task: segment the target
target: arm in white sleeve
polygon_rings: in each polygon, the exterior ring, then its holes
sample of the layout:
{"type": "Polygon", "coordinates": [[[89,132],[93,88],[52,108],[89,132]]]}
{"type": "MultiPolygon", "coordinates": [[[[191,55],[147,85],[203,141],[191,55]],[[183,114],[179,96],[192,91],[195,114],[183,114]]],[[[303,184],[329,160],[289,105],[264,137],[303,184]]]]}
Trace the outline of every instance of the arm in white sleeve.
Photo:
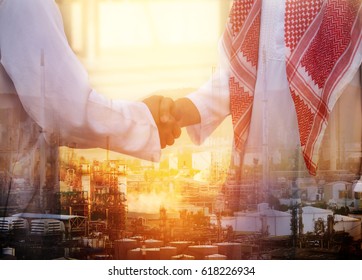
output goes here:
{"type": "Polygon", "coordinates": [[[187,96],[194,104],[200,113],[201,121],[200,123],[187,127],[187,131],[192,141],[196,144],[202,144],[205,140],[222,122],[230,113],[229,79],[229,75],[228,64],[226,60],[226,56],[221,47],[220,48],[220,59],[219,66],[215,72],[207,82],[200,88],[187,96]]]}
{"type": "Polygon", "coordinates": [[[77,148],[109,148],[114,151],[149,160],[158,160],[160,156],[160,145],[157,127],[146,105],[141,102],[131,102],[119,100],[110,100],[99,94],[90,87],[87,73],[69,46],[64,33],[62,19],[56,4],[51,0],[34,0],[30,1],[12,0],[6,0],[1,4],[0,32],[1,62],[14,84],[18,95],[26,111],[40,126],[46,134],[57,133],[60,137],[60,145],[75,144],[77,148]]]}

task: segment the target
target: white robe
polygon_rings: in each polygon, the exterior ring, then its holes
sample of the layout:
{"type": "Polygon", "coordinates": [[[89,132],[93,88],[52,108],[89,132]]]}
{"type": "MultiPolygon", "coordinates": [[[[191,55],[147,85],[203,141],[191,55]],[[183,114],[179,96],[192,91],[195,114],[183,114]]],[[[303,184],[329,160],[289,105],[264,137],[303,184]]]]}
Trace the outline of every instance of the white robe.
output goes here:
{"type": "Polygon", "coordinates": [[[108,139],[109,148],[114,151],[149,160],[158,160],[160,156],[160,148],[158,130],[150,112],[145,104],[141,102],[132,102],[121,100],[110,100],[93,90],[89,83],[87,73],[69,46],[64,33],[62,19],[59,11],[53,0],[38,0],[32,1],[6,0],[0,2],[0,38],[1,64],[15,87],[18,96],[26,112],[45,132],[48,140],[52,133],[56,134],[59,139],[60,145],[72,145],[78,148],[106,148],[108,139]]]}
{"type": "MultiPolygon", "coordinates": [[[[267,167],[270,162],[278,163],[282,157],[294,160],[296,153],[296,149],[300,146],[297,120],[293,102],[290,92],[286,74],[286,55],[284,37],[284,22],[285,0],[263,1],[262,8],[257,79],[255,89],[253,108],[249,134],[245,149],[244,165],[253,164],[253,159],[258,158],[260,163],[267,167]]],[[[322,159],[330,162],[329,170],[346,169],[349,161],[354,161],[354,157],[361,153],[362,128],[361,115],[361,79],[359,70],[351,80],[332,111],[328,127],[321,147],[322,159]]],[[[230,74],[226,55],[220,46],[220,63],[218,69],[208,82],[195,92],[187,96],[198,107],[201,117],[201,123],[193,126],[188,127],[188,132],[192,140],[198,144],[202,143],[230,113],[230,107],[229,86],[228,82],[230,74]]],[[[358,173],[360,159],[355,164],[353,171],[358,173]]],[[[299,166],[294,169],[306,170],[304,166],[299,166]]],[[[300,161],[304,165],[302,156],[299,152],[300,161]]]]}
{"type": "Polygon", "coordinates": [[[111,100],[96,92],[89,84],[87,73],[69,46],[65,36],[61,15],[53,0],[0,0],[0,210],[5,210],[5,215],[10,215],[15,212],[30,211],[42,212],[49,211],[53,213],[59,211],[55,195],[59,190],[59,178],[58,145],[65,145],[78,148],[104,148],[148,160],[157,161],[160,157],[161,151],[157,127],[149,110],[143,102],[132,102],[121,100],[111,100]]]}

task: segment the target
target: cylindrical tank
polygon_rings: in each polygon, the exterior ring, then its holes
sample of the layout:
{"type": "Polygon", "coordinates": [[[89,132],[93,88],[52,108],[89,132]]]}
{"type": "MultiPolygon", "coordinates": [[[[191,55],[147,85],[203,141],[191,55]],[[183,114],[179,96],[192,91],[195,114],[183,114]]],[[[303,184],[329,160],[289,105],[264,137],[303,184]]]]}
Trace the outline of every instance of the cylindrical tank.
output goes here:
{"type": "Polygon", "coordinates": [[[224,242],[222,243],[217,243],[214,245],[218,246],[218,250],[219,254],[221,254],[227,256],[227,259],[232,260],[240,260],[241,258],[241,251],[242,243],[224,242]]]}
{"type": "Polygon", "coordinates": [[[208,260],[226,260],[227,258],[227,256],[219,254],[215,254],[206,256],[205,255],[205,259],[208,260]]]}
{"type": "Polygon", "coordinates": [[[172,260],[194,260],[195,258],[196,257],[189,255],[182,254],[174,256],[173,255],[172,260]]]}
{"type": "Polygon", "coordinates": [[[147,248],[159,248],[163,246],[163,241],[159,240],[149,239],[143,242],[143,245],[147,248]]]}
{"type": "Polygon", "coordinates": [[[128,250],[127,255],[127,259],[130,260],[142,260],[143,256],[142,255],[142,250],[141,248],[138,248],[134,249],[128,250]]]}
{"type": "Polygon", "coordinates": [[[141,247],[142,246],[141,242],[142,244],[143,237],[139,235],[137,236],[133,236],[129,238],[132,239],[137,240],[138,247],[141,247]]]}
{"type": "Polygon", "coordinates": [[[127,259],[127,252],[130,250],[137,248],[137,241],[133,239],[121,239],[119,240],[115,240],[114,243],[114,259],[124,260],[127,259]]]}
{"type": "Polygon", "coordinates": [[[160,260],[160,248],[144,248],[146,249],[142,249],[144,255],[143,256],[145,260],[160,260]]]}
{"type": "Polygon", "coordinates": [[[183,254],[186,252],[187,248],[193,244],[191,241],[173,241],[169,243],[169,246],[176,247],[177,249],[177,253],[178,255],[183,254]]]}
{"type": "Polygon", "coordinates": [[[177,248],[175,247],[168,246],[166,247],[161,247],[160,250],[160,259],[163,260],[171,260],[173,256],[177,255],[177,248]]]}
{"type": "Polygon", "coordinates": [[[204,260],[206,256],[216,254],[218,254],[218,247],[213,245],[196,245],[192,246],[189,246],[187,251],[189,252],[187,253],[195,257],[196,260],[204,260]]]}

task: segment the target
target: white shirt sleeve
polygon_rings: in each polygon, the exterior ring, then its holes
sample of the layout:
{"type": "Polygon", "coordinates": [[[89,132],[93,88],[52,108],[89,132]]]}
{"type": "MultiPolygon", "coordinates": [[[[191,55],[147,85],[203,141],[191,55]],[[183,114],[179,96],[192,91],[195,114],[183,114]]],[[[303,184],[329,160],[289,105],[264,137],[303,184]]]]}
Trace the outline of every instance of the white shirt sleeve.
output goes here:
{"type": "Polygon", "coordinates": [[[119,100],[111,100],[99,94],[90,87],[87,73],[71,49],[64,34],[62,18],[56,5],[53,0],[34,0],[30,1],[12,0],[5,1],[1,3],[0,34],[1,62],[14,84],[18,95],[26,111],[40,126],[47,135],[54,134],[59,135],[61,145],[74,145],[78,148],[108,148],[114,151],[149,160],[157,161],[160,157],[160,145],[157,127],[148,108],[144,103],[119,100]]]}
{"type": "Polygon", "coordinates": [[[226,54],[223,51],[223,49],[220,44],[219,48],[220,56],[219,66],[208,81],[196,91],[187,96],[194,104],[197,108],[200,114],[201,122],[195,125],[187,127],[187,131],[192,141],[196,144],[202,144],[205,140],[222,122],[230,113],[229,79],[229,71],[226,54]]]}

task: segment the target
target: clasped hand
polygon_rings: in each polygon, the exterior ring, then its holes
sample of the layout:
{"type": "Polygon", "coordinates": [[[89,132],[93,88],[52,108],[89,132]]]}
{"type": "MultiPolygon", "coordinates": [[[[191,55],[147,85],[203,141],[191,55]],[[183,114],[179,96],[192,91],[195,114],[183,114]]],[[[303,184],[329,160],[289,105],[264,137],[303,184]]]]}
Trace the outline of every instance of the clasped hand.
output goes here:
{"type": "Polygon", "coordinates": [[[180,137],[181,133],[181,128],[178,122],[180,119],[180,117],[174,101],[170,98],[157,95],[155,95],[142,100],[148,107],[153,117],[158,128],[160,143],[162,149],[169,145],[173,145],[176,139],[180,137]]]}

